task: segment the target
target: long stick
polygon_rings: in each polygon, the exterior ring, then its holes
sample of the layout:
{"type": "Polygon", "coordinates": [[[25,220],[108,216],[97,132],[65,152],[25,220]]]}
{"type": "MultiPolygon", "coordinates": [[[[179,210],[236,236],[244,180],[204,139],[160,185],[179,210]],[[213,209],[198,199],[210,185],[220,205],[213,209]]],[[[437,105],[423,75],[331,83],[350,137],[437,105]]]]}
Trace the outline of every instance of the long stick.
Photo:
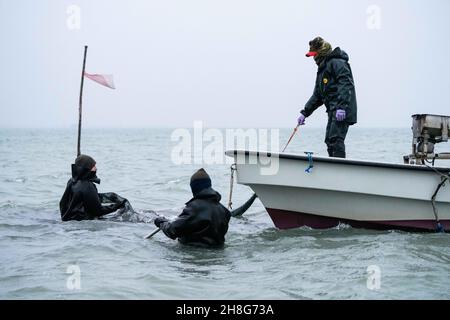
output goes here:
{"type": "Polygon", "coordinates": [[[88,46],[84,46],[84,54],[82,71],[81,76],[81,82],[79,100],[79,113],[78,132],[77,152],[77,156],[81,155],[80,148],[81,131],[82,115],[82,97],[83,91],[84,77],[86,61],[87,52],[88,46]]]}
{"type": "Polygon", "coordinates": [[[144,239],[148,239],[155,235],[157,233],[162,229],[158,228],[157,229],[153,231],[153,232],[148,235],[144,237],[144,239]]]}
{"type": "Polygon", "coordinates": [[[291,141],[292,139],[299,127],[299,125],[297,125],[294,129],[287,143],[282,151],[283,152],[284,152],[291,141]]]}

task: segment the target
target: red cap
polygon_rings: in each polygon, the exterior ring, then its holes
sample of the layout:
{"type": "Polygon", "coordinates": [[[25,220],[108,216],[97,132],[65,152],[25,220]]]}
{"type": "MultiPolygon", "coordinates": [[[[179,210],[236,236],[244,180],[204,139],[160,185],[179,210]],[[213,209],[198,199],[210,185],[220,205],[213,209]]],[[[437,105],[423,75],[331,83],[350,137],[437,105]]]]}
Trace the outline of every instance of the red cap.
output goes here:
{"type": "Polygon", "coordinates": [[[309,51],[311,52],[306,53],[306,57],[312,57],[310,56],[314,57],[318,55],[318,52],[314,51],[309,51]]]}

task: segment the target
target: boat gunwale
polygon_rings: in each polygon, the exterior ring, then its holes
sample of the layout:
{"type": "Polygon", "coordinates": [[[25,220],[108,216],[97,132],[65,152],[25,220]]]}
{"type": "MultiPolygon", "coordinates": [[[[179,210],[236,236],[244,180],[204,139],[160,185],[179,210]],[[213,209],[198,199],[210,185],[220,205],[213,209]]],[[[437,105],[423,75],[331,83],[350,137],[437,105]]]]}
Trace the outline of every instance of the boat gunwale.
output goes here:
{"type": "MultiPolygon", "coordinates": [[[[339,158],[317,156],[313,156],[313,161],[316,162],[335,163],[351,165],[356,165],[374,167],[409,170],[432,172],[437,171],[446,174],[450,174],[450,167],[430,167],[417,165],[405,164],[400,164],[384,162],[378,162],[363,160],[359,160],[339,158]]],[[[238,154],[243,154],[246,156],[255,155],[258,157],[262,156],[267,157],[272,157],[272,155],[276,155],[282,159],[309,161],[308,155],[291,154],[287,153],[268,152],[245,150],[235,150],[228,150],[224,153],[229,156],[233,155],[234,156],[238,154]]]]}

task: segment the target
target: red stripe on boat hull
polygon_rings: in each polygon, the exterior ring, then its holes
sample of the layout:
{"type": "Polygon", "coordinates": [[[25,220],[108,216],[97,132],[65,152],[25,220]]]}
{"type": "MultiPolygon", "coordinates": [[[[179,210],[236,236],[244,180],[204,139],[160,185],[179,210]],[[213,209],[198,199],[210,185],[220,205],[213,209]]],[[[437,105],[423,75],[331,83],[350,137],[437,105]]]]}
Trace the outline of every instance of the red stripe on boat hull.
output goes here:
{"type": "MultiPolygon", "coordinates": [[[[436,224],[435,220],[405,220],[383,221],[361,221],[329,217],[304,213],[292,211],[269,208],[266,208],[272,220],[277,228],[282,229],[299,228],[297,227],[307,226],[316,229],[325,229],[335,227],[340,223],[348,224],[356,228],[362,228],[382,230],[391,229],[426,231],[436,231],[436,224]]],[[[450,220],[441,220],[440,222],[446,231],[450,231],[450,220]]]]}

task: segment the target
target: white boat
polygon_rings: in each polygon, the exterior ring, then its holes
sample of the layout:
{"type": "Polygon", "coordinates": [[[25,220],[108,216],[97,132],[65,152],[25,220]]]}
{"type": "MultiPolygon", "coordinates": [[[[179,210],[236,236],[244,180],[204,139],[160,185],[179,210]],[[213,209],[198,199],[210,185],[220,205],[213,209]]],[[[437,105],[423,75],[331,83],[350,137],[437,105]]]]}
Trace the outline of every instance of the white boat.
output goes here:
{"type": "MultiPolygon", "coordinates": [[[[235,159],[238,183],[246,185],[253,189],[265,207],[276,227],[283,229],[307,226],[314,228],[328,228],[336,226],[340,223],[345,223],[355,227],[362,227],[374,229],[398,229],[432,231],[439,229],[450,231],[450,187],[442,187],[450,173],[450,168],[413,164],[401,164],[348,159],[333,158],[281,153],[271,153],[243,150],[230,150],[225,153],[235,159]],[[277,161],[277,170],[272,174],[266,172],[268,160],[277,161]],[[304,170],[310,167],[311,161],[313,166],[309,173],[304,170]]],[[[426,151],[421,160],[426,159],[432,154],[426,151]]],[[[409,156],[404,158],[412,162],[413,157],[409,156]]],[[[442,159],[449,154],[441,154],[442,159]]],[[[420,158],[415,158],[419,164],[420,158]]]]}

